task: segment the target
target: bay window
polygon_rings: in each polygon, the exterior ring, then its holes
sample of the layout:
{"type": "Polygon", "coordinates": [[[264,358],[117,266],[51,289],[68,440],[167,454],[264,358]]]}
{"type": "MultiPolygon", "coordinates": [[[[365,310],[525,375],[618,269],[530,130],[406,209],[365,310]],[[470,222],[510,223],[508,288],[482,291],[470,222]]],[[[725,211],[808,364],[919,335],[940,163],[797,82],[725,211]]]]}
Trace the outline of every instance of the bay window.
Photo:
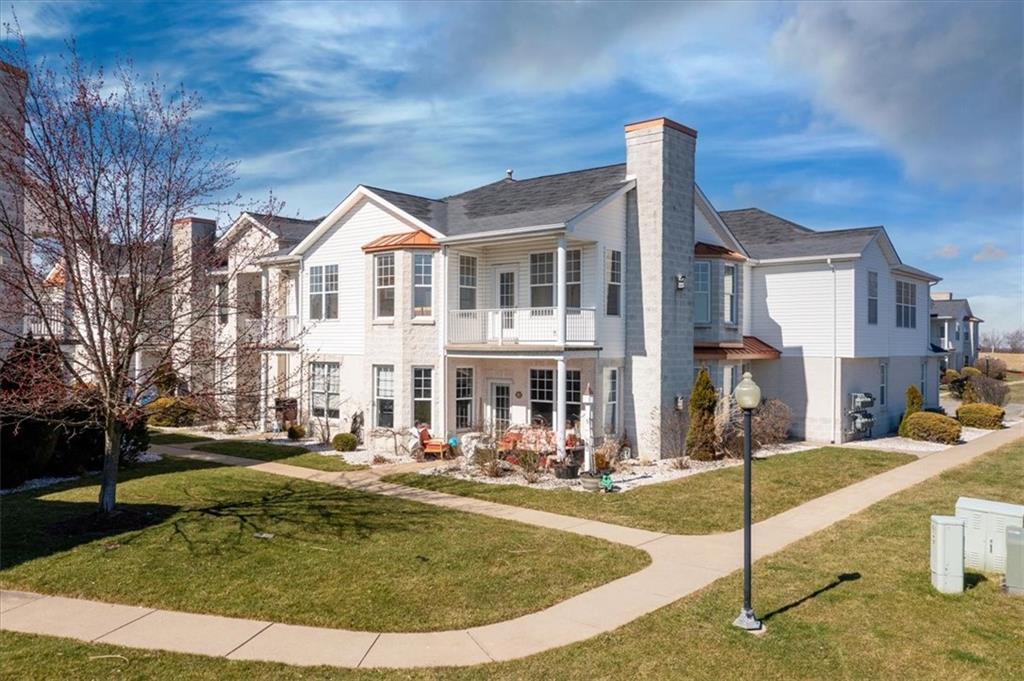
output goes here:
{"type": "Polygon", "coordinates": [[[432,275],[433,253],[414,253],[413,258],[413,315],[419,317],[428,317],[432,315],[432,275]]]}
{"type": "Polygon", "coordinates": [[[724,307],[724,320],[726,324],[736,324],[738,319],[737,302],[738,284],[737,267],[734,265],[724,265],[723,283],[724,307]]]}
{"type": "Polygon", "coordinates": [[[395,298],[395,261],[393,252],[375,255],[375,316],[379,318],[390,318],[394,316],[395,298]]]}
{"type": "Polygon", "coordinates": [[[698,324],[709,324],[711,320],[710,287],[711,275],[711,263],[706,261],[697,261],[694,265],[694,321],[698,324]]]}

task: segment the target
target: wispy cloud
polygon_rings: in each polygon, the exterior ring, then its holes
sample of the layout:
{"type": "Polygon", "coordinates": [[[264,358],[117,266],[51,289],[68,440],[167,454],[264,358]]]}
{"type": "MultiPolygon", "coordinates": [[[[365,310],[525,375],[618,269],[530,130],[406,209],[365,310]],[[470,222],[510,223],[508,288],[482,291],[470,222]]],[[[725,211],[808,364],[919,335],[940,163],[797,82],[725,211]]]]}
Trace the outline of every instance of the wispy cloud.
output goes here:
{"type": "Polygon", "coordinates": [[[989,262],[1002,260],[1009,256],[1007,252],[1001,248],[993,244],[985,244],[978,252],[973,255],[972,260],[976,262],[989,262]]]}
{"type": "Polygon", "coordinates": [[[960,253],[960,246],[953,244],[945,244],[932,252],[932,255],[937,258],[946,259],[952,259],[958,257],[960,253]]]}

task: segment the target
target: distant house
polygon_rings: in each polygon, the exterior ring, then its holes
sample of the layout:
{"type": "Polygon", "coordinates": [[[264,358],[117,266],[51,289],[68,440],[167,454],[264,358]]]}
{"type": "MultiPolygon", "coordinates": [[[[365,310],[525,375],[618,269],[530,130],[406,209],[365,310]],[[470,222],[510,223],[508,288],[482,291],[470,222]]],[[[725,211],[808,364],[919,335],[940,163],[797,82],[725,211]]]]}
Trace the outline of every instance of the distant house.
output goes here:
{"type": "Polygon", "coordinates": [[[967,366],[971,366],[979,355],[980,337],[979,326],[984,320],[974,316],[967,299],[953,297],[952,292],[932,292],[930,318],[931,342],[942,349],[946,354],[942,362],[942,369],[950,368],[958,371],[967,366]]]}

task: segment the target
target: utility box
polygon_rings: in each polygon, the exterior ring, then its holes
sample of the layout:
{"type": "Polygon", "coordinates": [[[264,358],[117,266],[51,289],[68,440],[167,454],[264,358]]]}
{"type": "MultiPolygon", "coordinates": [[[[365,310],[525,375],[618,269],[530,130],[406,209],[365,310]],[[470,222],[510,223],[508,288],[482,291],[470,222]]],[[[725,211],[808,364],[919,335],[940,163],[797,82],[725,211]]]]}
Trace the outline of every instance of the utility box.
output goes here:
{"type": "Polygon", "coordinates": [[[1024,595],[1024,528],[1010,526],[1006,528],[1006,564],[1005,589],[1007,593],[1015,595],[1024,595]]]}
{"type": "Polygon", "coordinates": [[[964,551],[965,523],[963,519],[953,516],[932,515],[931,520],[931,582],[934,588],[941,593],[952,594],[962,593],[964,589],[964,551]]]}
{"type": "Polygon", "coordinates": [[[992,573],[1006,573],[1006,528],[1011,526],[1020,527],[1024,526],[1024,505],[1020,505],[966,497],[961,497],[957,500],[955,515],[965,520],[965,543],[964,550],[966,567],[992,573]]]}

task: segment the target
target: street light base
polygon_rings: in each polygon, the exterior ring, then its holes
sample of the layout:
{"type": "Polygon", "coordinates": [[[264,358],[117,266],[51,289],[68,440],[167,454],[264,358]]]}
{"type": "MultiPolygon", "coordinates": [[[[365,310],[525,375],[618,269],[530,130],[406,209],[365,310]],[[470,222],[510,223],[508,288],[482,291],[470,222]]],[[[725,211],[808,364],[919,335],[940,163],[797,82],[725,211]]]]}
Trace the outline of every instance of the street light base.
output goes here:
{"type": "Polygon", "coordinates": [[[748,610],[742,609],[740,613],[733,623],[733,626],[747,631],[756,633],[764,630],[764,626],[762,622],[755,617],[753,610],[748,610]]]}

